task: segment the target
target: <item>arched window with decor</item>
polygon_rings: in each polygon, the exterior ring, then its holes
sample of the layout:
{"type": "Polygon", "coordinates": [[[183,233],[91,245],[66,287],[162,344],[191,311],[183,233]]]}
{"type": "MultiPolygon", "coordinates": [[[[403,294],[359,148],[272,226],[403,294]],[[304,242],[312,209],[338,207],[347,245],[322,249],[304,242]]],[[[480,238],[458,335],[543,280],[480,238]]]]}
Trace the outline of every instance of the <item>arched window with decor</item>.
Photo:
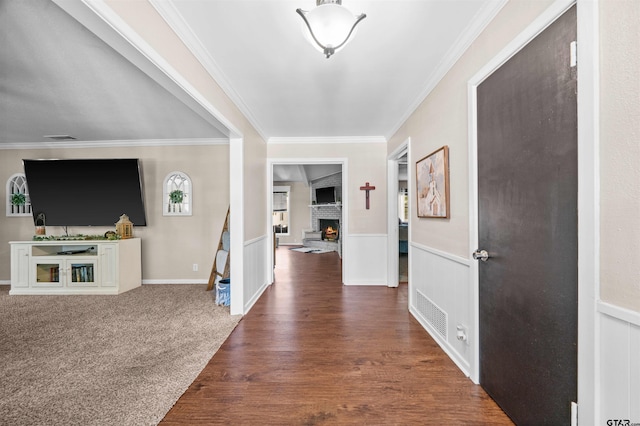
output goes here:
{"type": "Polygon", "coordinates": [[[186,173],[175,171],[168,174],[164,180],[163,197],[163,215],[168,216],[188,216],[192,215],[192,185],[191,180],[186,173]]]}
{"type": "Polygon", "coordinates": [[[18,173],[11,176],[8,180],[6,186],[6,192],[7,196],[6,203],[6,215],[11,217],[18,216],[31,216],[32,214],[30,201],[26,177],[23,173],[18,173]]]}

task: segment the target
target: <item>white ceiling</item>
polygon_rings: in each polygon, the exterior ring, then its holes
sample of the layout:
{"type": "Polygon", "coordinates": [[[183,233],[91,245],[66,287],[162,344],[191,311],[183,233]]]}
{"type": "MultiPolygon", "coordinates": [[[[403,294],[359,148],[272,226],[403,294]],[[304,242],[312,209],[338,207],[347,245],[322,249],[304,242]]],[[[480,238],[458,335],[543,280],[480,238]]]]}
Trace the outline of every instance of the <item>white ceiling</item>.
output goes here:
{"type": "MultiPolygon", "coordinates": [[[[344,0],[342,4],[357,14],[366,13],[356,36],[344,49],[328,59],[306,42],[302,34],[302,21],[295,11],[298,7],[308,10],[315,6],[315,0],[150,0],[156,8],[196,54],[208,70],[266,140],[284,138],[389,138],[416,107],[502,5],[504,0],[344,0]]],[[[0,143],[45,142],[44,135],[69,134],[82,141],[225,138],[224,129],[156,78],[138,68],[49,0],[0,1],[0,143]]]]}
{"type": "Polygon", "coordinates": [[[273,182],[304,182],[309,187],[313,181],[339,173],[343,170],[341,164],[274,164],[273,169],[273,182]]]}
{"type": "Polygon", "coordinates": [[[49,0],[2,1],[0,8],[0,144],[52,142],[43,135],[71,135],[80,141],[96,141],[213,138],[225,137],[222,133],[186,105],[49,0]]]}

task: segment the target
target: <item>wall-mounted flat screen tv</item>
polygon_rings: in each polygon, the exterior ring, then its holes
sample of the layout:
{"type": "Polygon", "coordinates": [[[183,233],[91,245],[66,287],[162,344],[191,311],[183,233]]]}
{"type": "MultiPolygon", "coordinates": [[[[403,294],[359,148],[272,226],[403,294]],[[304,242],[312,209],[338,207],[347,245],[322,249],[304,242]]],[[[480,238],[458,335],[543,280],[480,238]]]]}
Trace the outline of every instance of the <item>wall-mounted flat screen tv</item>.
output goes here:
{"type": "Polygon", "coordinates": [[[336,197],[335,192],[335,187],[326,187],[322,188],[316,188],[315,193],[316,191],[316,202],[319,204],[335,203],[336,197]]]}
{"type": "Polygon", "coordinates": [[[23,162],[34,220],[40,213],[44,213],[46,225],[59,226],[114,226],[122,214],[126,214],[135,226],[146,226],[146,221],[140,165],[138,159],[72,159],[38,160],[24,159],[23,162]]]}

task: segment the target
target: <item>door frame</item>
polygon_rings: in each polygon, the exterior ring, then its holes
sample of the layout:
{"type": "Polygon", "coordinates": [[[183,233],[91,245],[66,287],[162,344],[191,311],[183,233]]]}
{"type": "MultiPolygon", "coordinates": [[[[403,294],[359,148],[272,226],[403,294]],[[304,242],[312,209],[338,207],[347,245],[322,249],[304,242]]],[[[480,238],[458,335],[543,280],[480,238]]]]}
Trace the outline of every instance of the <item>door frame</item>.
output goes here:
{"type": "MultiPolygon", "coordinates": [[[[387,287],[398,287],[399,283],[399,241],[398,216],[398,195],[399,185],[398,160],[407,153],[407,163],[411,165],[410,158],[410,138],[406,138],[387,158],[387,216],[388,220],[387,229],[387,251],[388,257],[387,270],[388,274],[387,279],[387,287]]],[[[408,191],[411,195],[411,180],[408,178],[408,191]]],[[[409,195],[408,199],[409,211],[411,211],[411,198],[409,195]]],[[[411,221],[409,219],[408,232],[410,236],[411,221]]],[[[411,268],[407,271],[410,275],[411,268]]],[[[411,250],[409,243],[408,250],[411,250]]],[[[408,255],[409,260],[411,255],[408,255]]]]}
{"type": "MultiPolygon", "coordinates": [[[[581,418],[598,418],[599,402],[597,397],[598,369],[596,347],[599,340],[599,331],[596,313],[596,303],[599,286],[599,153],[598,40],[598,0],[557,0],[468,81],[469,201],[469,244],[470,252],[478,248],[477,118],[477,87],[490,75],[572,6],[577,3],[578,63],[578,401],[582,409],[581,418]]],[[[479,384],[479,271],[478,262],[470,262],[470,281],[474,322],[472,349],[471,378],[475,384],[479,384]]]]}
{"type": "MultiPolygon", "coordinates": [[[[267,158],[267,210],[268,214],[267,227],[268,247],[274,247],[273,223],[272,219],[273,203],[273,165],[311,165],[334,164],[340,164],[342,168],[342,185],[343,191],[348,188],[348,158],[267,158]]],[[[344,284],[348,263],[348,256],[345,255],[348,242],[349,197],[343,192],[341,212],[341,229],[340,236],[342,247],[342,279],[344,284]]],[[[270,278],[269,285],[273,283],[275,279],[274,271],[275,261],[273,250],[268,250],[267,264],[269,268],[267,276],[270,278]]]]}

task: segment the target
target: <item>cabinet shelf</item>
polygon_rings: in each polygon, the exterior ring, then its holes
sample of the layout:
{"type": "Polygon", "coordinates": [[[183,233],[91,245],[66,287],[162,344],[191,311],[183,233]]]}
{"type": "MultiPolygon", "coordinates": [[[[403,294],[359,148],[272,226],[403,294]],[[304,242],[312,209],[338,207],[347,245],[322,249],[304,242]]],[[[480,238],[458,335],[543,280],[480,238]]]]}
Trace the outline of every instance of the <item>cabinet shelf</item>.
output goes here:
{"type": "Polygon", "coordinates": [[[126,240],[108,241],[64,241],[23,241],[11,242],[11,286],[10,295],[45,294],[119,294],[141,285],[141,266],[140,239],[135,238],[126,240]]]}

